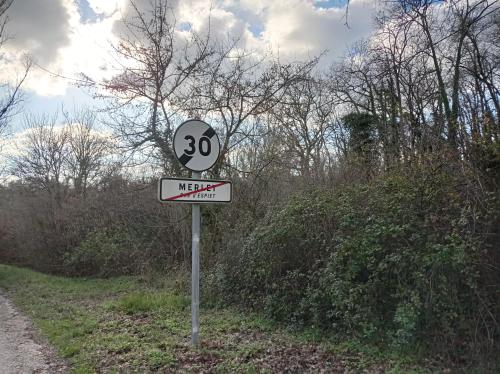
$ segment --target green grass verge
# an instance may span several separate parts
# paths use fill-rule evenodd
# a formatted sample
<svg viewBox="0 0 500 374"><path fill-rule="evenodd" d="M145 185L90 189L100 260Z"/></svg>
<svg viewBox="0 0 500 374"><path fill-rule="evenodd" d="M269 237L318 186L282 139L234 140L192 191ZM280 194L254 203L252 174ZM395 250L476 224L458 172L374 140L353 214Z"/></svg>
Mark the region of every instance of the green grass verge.
<svg viewBox="0 0 500 374"><path fill-rule="evenodd" d="M197 349L190 346L190 298L181 291L183 282L176 277L154 278L124 277L109 279L72 279L46 275L25 269L0 264L0 286L17 306L29 316L69 363L74 373L115 372L189 372L196 371L229 373L236 372L281 372L287 370L298 372L341 371L355 371L426 372L433 371L414 364L414 360L403 357L388 355L378 350L370 349L358 342L332 343L313 330L296 333L288 332L257 315L244 314L232 309L209 308L201 310L201 344Z"/></svg>

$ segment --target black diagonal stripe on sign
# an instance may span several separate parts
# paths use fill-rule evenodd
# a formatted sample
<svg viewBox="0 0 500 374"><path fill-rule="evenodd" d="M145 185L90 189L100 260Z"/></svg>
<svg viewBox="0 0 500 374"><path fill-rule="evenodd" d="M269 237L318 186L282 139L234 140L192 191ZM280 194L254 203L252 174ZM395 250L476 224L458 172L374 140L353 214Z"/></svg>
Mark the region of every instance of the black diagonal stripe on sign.
<svg viewBox="0 0 500 374"><path fill-rule="evenodd" d="M185 154L183 154L179 159L180 162L185 166L192 158L193 157Z"/></svg>
<svg viewBox="0 0 500 374"><path fill-rule="evenodd" d="M209 138L209 139L213 137L215 135L215 131L211 128L207 129L203 134L203 136L205 136Z"/></svg>

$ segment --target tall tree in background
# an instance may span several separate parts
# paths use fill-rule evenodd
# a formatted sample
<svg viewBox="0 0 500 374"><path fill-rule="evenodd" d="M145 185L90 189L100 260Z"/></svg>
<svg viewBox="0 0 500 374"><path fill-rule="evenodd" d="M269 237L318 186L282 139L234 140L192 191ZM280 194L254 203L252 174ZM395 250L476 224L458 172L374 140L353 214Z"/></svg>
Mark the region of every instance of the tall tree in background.
<svg viewBox="0 0 500 374"><path fill-rule="evenodd" d="M69 134L66 128L61 128L55 127L57 116L46 116L27 116L25 120L25 134L23 143L18 151L18 155L12 157L13 167L12 174L21 180L27 182L31 188L44 190L58 206L62 203L65 178L64 165L68 152L68 144Z"/></svg>
<svg viewBox="0 0 500 374"><path fill-rule="evenodd" d="M246 142L257 136L262 136L263 115L272 111L275 105L281 102L288 91L300 82L305 80L311 70L317 63L317 59L300 63L284 64L268 55L263 58L257 57L249 52L238 52L228 55L227 50L233 50L233 46L223 48L220 63L212 67L211 72L204 84L196 88L193 96L200 106L201 113L210 118L211 122L221 129L222 142L221 155L211 172L214 177L220 177L223 168L232 168L231 151L239 146L244 146ZM196 108L196 103L188 102L189 108Z"/></svg>
<svg viewBox="0 0 500 374"><path fill-rule="evenodd" d="M480 152L482 157L484 152L495 153L493 147L486 149L482 144L491 143L498 139L499 120L498 61L499 51L496 44L498 27L499 2L494 0L458 1L392 1L388 11L377 18L377 30L370 40L354 45L342 64L332 67L331 80L336 101L347 112L369 113L377 118L377 136L383 170L403 163L418 162L426 152L441 153L451 149L456 158Z"/></svg>
<svg viewBox="0 0 500 374"><path fill-rule="evenodd" d="M442 106L447 127L447 138L451 147L455 149L459 146L458 132L459 128L460 86L462 75L462 68L467 38L473 34L473 30L477 29L482 22L491 20L492 14L498 10L498 0L463 1L459 0L452 0L445 2L445 6L439 7L434 0L423 0L417 1L399 0L394 2L393 17L398 18L400 22L415 26L425 37L424 49L429 52L438 88L439 98Z"/></svg>
<svg viewBox="0 0 500 374"><path fill-rule="evenodd" d="M65 124L61 126L56 126L58 115L26 116L24 125L25 130L17 150L17 154L11 157L12 169L12 174L25 183L31 189L44 191L55 202L60 206L68 195L66 192L73 190L76 195L84 197L90 187L96 187L119 167L120 163L113 159L115 148L108 134L96 130L96 114L88 110L81 110L72 115L64 113Z"/></svg>
<svg viewBox="0 0 500 374"><path fill-rule="evenodd" d="M71 179L76 195L86 196L88 188L94 185L113 173L113 172L120 164L110 160L114 148L111 140L107 134L96 131L96 125L97 119L95 113L89 110L80 110L71 116L67 114L65 116L68 127L68 151L65 160L65 165L67 176Z"/></svg>
<svg viewBox="0 0 500 374"><path fill-rule="evenodd" d="M273 119L277 126L276 132L281 136L285 151L291 163L290 168L301 176L318 179L324 175L324 165L327 136L333 125L335 112L334 99L329 86L321 76L308 75L301 81L291 85L279 103L273 110Z"/></svg>

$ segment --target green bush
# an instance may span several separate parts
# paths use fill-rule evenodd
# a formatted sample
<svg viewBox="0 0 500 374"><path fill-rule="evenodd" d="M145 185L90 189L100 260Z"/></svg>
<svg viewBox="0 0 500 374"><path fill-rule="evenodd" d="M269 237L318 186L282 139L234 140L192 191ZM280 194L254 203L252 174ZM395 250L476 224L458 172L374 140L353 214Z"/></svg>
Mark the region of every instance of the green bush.
<svg viewBox="0 0 500 374"><path fill-rule="evenodd" d="M307 310L296 309L295 301L303 298L314 273L319 271L324 265L322 261L330 246L331 234L333 230L333 217L329 214L331 201L324 202L325 196L319 192L303 198L297 197L280 210L268 216L264 221L248 238L239 252L235 251L235 247L229 249L230 253L224 253L209 283L220 290L224 297L234 302L240 302L246 305L264 306L272 315L284 318L288 315L298 322L306 319Z"/></svg>
<svg viewBox="0 0 500 374"><path fill-rule="evenodd" d="M209 284L224 300L252 306L279 320L295 324L319 326L329 331L381 341L399 348L411 347L415 344L437 344L458 354L481 333L498 339L495 319L484 316L497 314L498 276L484 281L485 268L491 258L483 255L489 248L488 239L491 235L491 222L497 208L495 204L471 196L478 193L464 179L445 172L429 169L389 175L364 185L339 187L336 191L325 190L294 197L284 206L272 212L254 231L240 249L234 247L223 253L217 267L209 276Z"/></svg>
<svg viewBox="0 0 500 374"><path fill-rule="evenodd" d="M98 229L90 233L76 248L69 252L64 257L64 264L69 274L78 275L95 275L104 277L135 273L139 264L138 259L142 259L140 248L140 243L126 231L115 228Z"/></svg>

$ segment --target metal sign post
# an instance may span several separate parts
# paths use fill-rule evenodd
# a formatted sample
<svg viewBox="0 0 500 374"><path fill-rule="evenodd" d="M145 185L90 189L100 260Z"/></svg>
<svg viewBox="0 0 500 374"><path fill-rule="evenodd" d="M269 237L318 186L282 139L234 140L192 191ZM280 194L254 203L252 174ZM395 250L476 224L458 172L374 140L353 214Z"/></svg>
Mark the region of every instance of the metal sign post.
<svg viewBox="0 0 500 374"><path fill-rule="evenodd" d="M200 233L200 204L193 204L192 207L192 298L191 303L192 325L192 345L199 345L199 259ZM192 172L192 178L199 179L201 176L201 172Z"/></svg>
<svg viewBox="0 0 500 374"><path fill-rule="evenodd" d="M192 345L199 346L199 291L200 269L200 237L201 233L200 210L200 203L226 203L231 202L232 195L231 182L225 181L201 180L201 172L209 169L216 163L220 152L220 143L217 135L211 126L201 120L190 120L181 124L174 133L173 146L176 157L184 167L192 171L191 179L186 180L178 178L161 178L159 182L158 199L163 202L186 203L192 204L192 290L191 299L192 335Z"/></svg>

